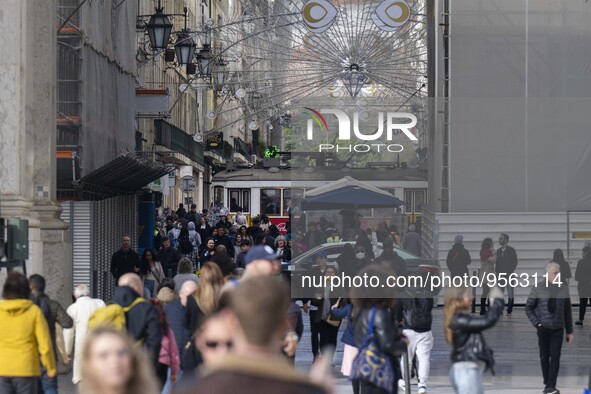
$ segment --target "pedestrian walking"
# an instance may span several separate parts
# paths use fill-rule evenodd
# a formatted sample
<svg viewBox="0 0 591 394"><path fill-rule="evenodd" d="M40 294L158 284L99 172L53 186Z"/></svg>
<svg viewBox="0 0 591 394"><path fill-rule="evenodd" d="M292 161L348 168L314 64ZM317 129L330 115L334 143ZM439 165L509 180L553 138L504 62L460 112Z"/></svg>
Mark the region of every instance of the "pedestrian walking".
<svg viewBox="0 0 591 394"><path fill-rule="evenodd" d="M157 381L145 350L134 345L133 340L125 333L106 327L99 327L88 333L86 341L82 350L80 394L159 394Z"/></svg>
<svg viewBox="0 0 591 394"><path fill-rule="evenodd" d="M311 304L317 308L314 324L317 325L317 329L319 334L319 345L320 355L322 355L323 350L329 348L334 350L336 348L338 333L341 322L341 320L333 317L331 313L332 306L338 303L339 297L332 293L330 285L322 288L315 298L311 300ZM330 277L338 275L336 268L331 266L326 268L324 272L325 277ZM325 283L330 284L331 282L329 278Z"/></svg>
<svg viewBox="0 0 591 394"><path fill-rule="evenodd" d="M474 316L469 313L473 299L471 289L466 287L454 287L446 289L445 295L444 318L444 327L446 342L452 345L450 379L456 394L483 394L482 376L485 371L490 370L494 375L494 360L492 351L487 345L482 334L483 331L494 326L502 314L503 306L503 294L497 287L490 289L490 307L486 314L481 316Z"/></svg>
<svg viewBox="0 0 591 394"><path fill-rule="evenodd" d="M155 259L155 255L152 249L146 248L142 254L141 261L141 273L144 279L144 286L145 290L149 291L150 296L157 296L161 283L165 278L164 270L161 263Z"/></svg>
<svg viewBox="0 0 591 394"><path fill-rule="evenodd" d="M197 208L196 204L191 204L190 212L186 215L188 222L193 223L196 228L200 223L201 215L201 214L197 212Z"/></svg>
<svg viewBox="0 0 591 394"><path fill-rule="evenodd" d="M446 265L450 271L450 275L452 278L456 277L460 277L469 276L469 271L468 267L471 263L471 258L469 252L465 248L463 244L463 235L459 234L454 237L454 243L452 247L448 252L446 260Z"/></svg>
<svg viewBox="0 0 591 394"><path fill-rule="evenodd" d="M199 225L197 227L196 231L199 233L202 243L206 240L212 237L213 230L211 226L208 224L206 216L202 216L199 221Z"/></svg>
<svg viewBox="0 0 591 394"><path fill-rule="evenodd" d="M162 247L156 256L156 260L160 262L164 270L165 276L168 278L174 278L177 272L177 266L181 258L179 251L171 245L171 241L169 237L164 237L163 240Z"/></svg>
<svg viewBox="0 0 591 394"><path fill-rule="evenodd" d="M225 226L217 224L215 234L213 238L216 247L219 245L223 245L226 249L226 251L230 257L234 258L234 248L231 240L226 233L226 228Z"/></svg>
<svg viewBox="0 0 591 394"><path fill-rule="evenodd" d="M396 308L396 321L402 324L403 330L403 334L408 340L408 345L407 349L409 365L404 366L404 360L401 364L401 370L403 374L406 369L411 370L413 360L416 354L418 362L418 394L426 394L427 388L430 370L430 356L434 341L432 331L432 323L433 319L432 312L434 301L433 297L437 295L437 293L426 287L417 286L413 287L408 286L398 297L399 301ZM398 384L401 389L405 389L405 380L399 379Z"/></svg>
<svg viewBox="0 0 591 394"><path fill-rule="evenodd" d="M292 257L292 253L291 249L287 246L287 243L285 237L281 235L280 235L275 238L274 245L274 249L277 253L281 255L281 259L283 262L287 262L291 261Z"/></svg>
<svg viewBox="0 0 591 394"><path fill-rule="evenodd" d="M156 368L160 351L160 346L162 338L162 332L158 313L154 306L144 300L141 296L143 292L143 285L139 276L135 274L129 273L124 275L119 279L118 286L115 290L113 298L114 302L123 308L130 308L125 314L125 324L127 333L136 341L149 351L152 358L154 367Z"/></svg>
<svg viewBox="0 0 591 394"><path fill-rule="evenodd" d="M72 328L74 323L72 319L58 302L50 298L45 294L46 282L44 277L37 274L32 274L29 279L29 286L31 290L31 299L41 310L47 322L54 353L56 357L58 353L56 341L56 323L62 328ZM56 376L52 377L48 376L47 372L42 366L41 383L41 387L46 394L57 394L58 388L58 381Z"/></svg>
<svg viewBox="0 0 591 394"><path fill-rule="evenodd" d="M332 307L331 312L333 317L337 319L347 319L347 325L340 340L344 345L343 355L341 367L341 373L347 377L351 377L353 362L358 353L358 350L355 341L354 322L352 320L352 314L353 304L347 300L338 300L342 302L335 303ZM354 394L360 394L360 385L358 380L352 379L351 382Z"/></svg>
<svg viewBox="0 0 591 394"><path fill-rule="evenodd" d="M25 276L13 270L8 275L4 283L0 305L0 324L2 331L0 338L0 393L29 394L38 394L41 365L47 373L47 378L57 378L56 358L47 322L40 308L31 301L29 283Z"/></svg>
<svg viewBox="0 0 591 394"><path fill-rule="evenodd" d="M402 259L394 249L394 242L389 238L385 238L382 244L383 251L381 255L375 260L376 264L383 264L387 266L398 276L406 276L408 273L406 262Z"/></svg>
<svg viewBox="0 0 591 394"><path fill-rule="evenodd" d="M177 268L177 273L174 277L175 289L180 289L185 281L192 281L198 284L199 282L199 278L193 271L193 264L188 258L184 257L179 262Z"/></svg>
<svg viewBox="0 0 591 394"><path fill-rule="evenodd" d="M585 246L582 251L582 259L577 264L575 275L575 279L577 282L577 288L580 300L579 309L579 318L576 324L579 325L583 325L583 323L588 303L591 299L591 246Z"/></svg>
<svg viewBox="0 0 591 394"><path fill-rule="evenodd" d="M398 370L399 356L405 352L407 344L398 330L394 315L395 295L395 289L387 287L356 287L352 289L351 296L354 307L353 320L355 324L355 342L359 352L354 361L351 378L360 380L360 393L365 394L375 394L398 393L397 381L401 376ZM362 276L385 278L392 276L394 272L381 265L369 265L358 274Z"/></svg>
<svg viewBox="0 0 591 394"><path fill-rule="evenodd" d="M174 334L168 322L166 314L162 304L158 299L154 298L149 301L154 307L158 313L162 334L162 338L158 360L158 364L156 368L156 374L159 380L161 389L164 387L168 379L169 374L170 372L170 381L172 384L176 383L180 369L180 359L177 345Z"/></svg>
<svg viewBox="0 0 591 394"><path fill-rule="evenodd" d="M211 238L206 239L206 240L204 244L205 246L201 251L199 256L199 260L200 266L202 266L209 261L213 259L213 257L215 254L215 241Z"/></svg>
<svg viewBox="0 0 591 394"><path fill-rule="evenodd" d="M116 284L123 274L134 272L139 274L141 270L141 264L139 255L135 251L131 249L131 241L130 236L124 235L121 239L121 248L112 255L110 267L110 271L114 278Z"/></svg>
<svg viewBox="0 0 591 394"><path fill-rule="evenodd" d="M314 360L319 356L320 319L317 318L318 308L311 300L305 298L303 306L303 312L309 314L312 353ZM321 251L316 254L315 260L317 265L310 271L310 276L320 278L324 278L327 265L327 255L325 251Z"/></svg>
<svg viewBox="0 0 591 394"><path fill-rule="evenodd" d="M533 288L528 298L525 308L527 316L537 331L539 350L545 394L558 394L557 381L560 363L560 358L564 334L566 330L566 343L573 341L573 323L570 297L568 286L554 283L560 272L560 265L551 261L545 268L547 277Z"/></svg>
<svg viewBox="0 0 591 394"><path fill-rule="evenodd" d="M567 284L572 276L572 272L570 266L570 262L566 261L562 249L558 248L553 251L553 258L549 261L555 262L560 265L560 273L561 281Z"/></svg>
<svg viewBox="0 0 591 394"><path fill-rule="evenodd" d="M191 222L189 222L187 226L189 235L189 240L192 246L191 256L190 257L191 261L194 261L196 257L201 246L202 240L200 234L196 231L196 227L195 223Z"/></svg>
<svg viewBox="0 0 591 394"><path fill-rule="evenodd" d="M402 248L407 251L417 256L421 256L421 239L420 235L416 232L416 228L415 224L410 224L407 232L404 236L402 242Z"/></svg>
<svg viewBox="0 0 591 394"><path fill-rule="evenodd" d="M64 330L64 341L67 354L72 358L72 350L74 350L73 359L73 371L72 382L77 385L81 379L81 368L80 363L82 359L82 351L88 331L88 321L90 317L96 310L105 306L103 300L91 298L88 286L81 284L74 287L74 298L77 300L67 308L67 313L72 319L74 323L72 328Z"/></svg>
<svg viewBox="0 0 591 394"><path fill-rule="evenodd" d="M518 264L517 254L514 248L508 245L509 239L509 234L501 233L499 237L499 243L500 247L497 250L497 256L495 266L496 272L500 279L505 278L507 281L507 286L503 287L502 286L503 294L506 288L508 295L507 312L507 316L511 316L514 305L514 288L511 284L511 282L516 282L509 280L512 274L514 274Z"/></svg>
<svg viewBox="0 0 591 394"><path fill-rule="evenodd" d="M494 244L492 238L485 238L481 244L480 257L480 270L479 274L482 285L482 293L480 301L480 314L483 315L486 313L486 305L490 289L489 285L491 276L495 275L496 251L495 253Z"/></svg>

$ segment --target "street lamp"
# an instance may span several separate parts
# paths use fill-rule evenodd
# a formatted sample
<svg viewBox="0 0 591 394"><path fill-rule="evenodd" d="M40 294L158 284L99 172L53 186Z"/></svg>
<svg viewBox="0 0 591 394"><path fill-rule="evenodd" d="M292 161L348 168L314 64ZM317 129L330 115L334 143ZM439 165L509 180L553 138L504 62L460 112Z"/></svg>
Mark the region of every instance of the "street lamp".
<svg viewBox="0 0 591 394"><path fill-rule="evenodd" d="M203 47L196 56L199 67L201 77L205 79L211 77L211 71L213 64L213 56L209 44L204 44Z"/></svg>
<svg viewBox="0 0 591 394"><path fill-rule="evenodd" d="M187 26L187 9L185 6L184 10L185 22L185 26L183 30L178 34L177 39L175 46L175 49L177 61L180 65L187 65L191 63L195 53L196 48L196 44L190 35Z"/></svg>
<svg viewBox="0 0 591 394"><path fill-rule="evenodd" d="M152 49L164 49L167 47L172 30L173 25L170 21L167 15L164 14L159 0L158 5L155 9L156 13L150 17L149 21L146 25Z"/></svg>
<svg viewBox="0 0 591 394"><path fill-rule="evenodd" d="M368 78L364 73L360 72L360 67L356 64L351 64L349 68L348 77L343 78L343 82L348 92L352 98L356 97L362 89Z"/></svg>
<svg viewBox="0 0 591 394"><path fill-rule="evenodd" d="M223 88L228 75L228 71L226 68L227 63L219 56L217 60L213 66L213 70L215 81L215 86L217 91L221 91Z"/></svg>

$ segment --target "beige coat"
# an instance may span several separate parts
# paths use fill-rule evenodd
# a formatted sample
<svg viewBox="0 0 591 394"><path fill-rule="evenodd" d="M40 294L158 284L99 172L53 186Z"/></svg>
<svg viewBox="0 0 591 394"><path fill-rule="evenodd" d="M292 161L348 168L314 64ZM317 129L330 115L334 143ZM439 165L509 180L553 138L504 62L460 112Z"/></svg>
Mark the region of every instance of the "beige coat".
<svg viewBox="0 0 591 394"><path fill-rule="evenodd" d="M73 376L72 380L75 385L80 381L80 364L82 357L82 351L85 338L88 330L87 325L89 319L93 312L98 309L106 305L101 299L94 299L87 296L82 296L73 304L68 307L67 312L74 322L74 327L69 329L64 329L64 340L67 354L72 355L72 348L74 345Z"/></svg>

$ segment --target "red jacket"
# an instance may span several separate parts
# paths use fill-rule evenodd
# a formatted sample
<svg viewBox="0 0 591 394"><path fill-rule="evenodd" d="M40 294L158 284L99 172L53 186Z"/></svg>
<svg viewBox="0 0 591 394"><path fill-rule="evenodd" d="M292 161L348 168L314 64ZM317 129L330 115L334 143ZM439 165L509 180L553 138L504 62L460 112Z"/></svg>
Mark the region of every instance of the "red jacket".
<svg viewBox="0 0 591 394"><path fill-rule="evenodd" d="M180 369L180 359L178 349L174 335L171 329L169 328L167 333L166 331L162 337L159 357L158 362L169 366L173 375L177 375Z"/></svg>

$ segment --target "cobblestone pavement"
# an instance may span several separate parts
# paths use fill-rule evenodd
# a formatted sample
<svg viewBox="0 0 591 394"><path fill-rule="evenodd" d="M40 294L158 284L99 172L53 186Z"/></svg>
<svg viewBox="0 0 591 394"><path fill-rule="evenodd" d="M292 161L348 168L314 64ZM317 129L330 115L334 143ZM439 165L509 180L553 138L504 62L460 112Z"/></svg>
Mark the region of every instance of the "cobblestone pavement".
<svg viewBox="0 0 591 394"><path fill-rule="evenodd" d="M485 333L486 340L494 350L496 362L496 377L486 372L484 380L486 393L541 393L543 387L538 355L537 338L535 331L527 319L523 308L516 307L512 316L503 316L497 325ZM591 363L591 326L575 326L574 342L563 346L558 386L562 394L580 394L588 382ZM431 357L431 374L428 393L453 393L448 378L450 349L443 337L442 308L438 307L434 312L434 324L433 329L435 344ZM296 358L296 366L304 371L309 371L312 359L308 319L304 314L305 330ZM334 356L334 366L338 394L347 394L352 393L349 382L340 373L343 346L339 343ZM74 394L75 391L71 383L71 376L61 376L60 381L60 393ZM412 387L412 392L416 393L416 383ZM578 309L573 307L576 316ZM339 341L342 333L342 326Z"/></svg>

